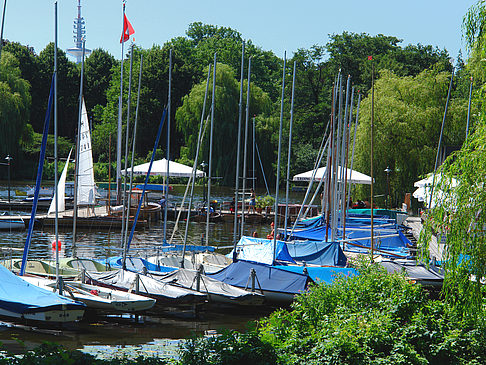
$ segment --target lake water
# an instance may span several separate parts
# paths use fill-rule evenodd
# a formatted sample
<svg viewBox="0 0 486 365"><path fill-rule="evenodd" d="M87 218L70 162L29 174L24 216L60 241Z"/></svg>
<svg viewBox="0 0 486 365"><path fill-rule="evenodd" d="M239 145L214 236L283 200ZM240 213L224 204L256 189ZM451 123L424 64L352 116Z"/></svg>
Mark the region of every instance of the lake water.
<svg viewBox="0 0 486 365"><path fill-rule="evenodd" d="M70 348L81 349L93 353L115 352L128 346L129 349L153 352L157 348L173 347L173 340L186 338L194 333L201 334L222 328L240 330L244 330L248 322L261 317L262 313L243 313L239 311L234 313L228 312L203 312L196 318L179 313L176 315L144 316L140 318L142 323L136 323L133 317L104 317L81 323L74 328L50 331L0 324L0 341L12 351L22 352L25 348L31 348L45 341L58 342ZM100 230L95 227L77 231L76 255L80 257L99 258L121 254L121 235L119 231ZM163 222L157 222L148 229L137 231L131 244L132 254L149 255L163 242ZM29 257L54 259L55 255L52 245L55 235L53 230L34 230ZM220 246L230 246L233 242L233 223L209 223L209 245ZM23 249L27 235L27 231L9 232L0 232L0 246ZM200 245L207 228L204 223L191 222L189 228L189 242ZM69 257L73 254L71 229L59 230L59 239L63 244L59 255ZM233 196L233 188L213 187L211 200L231 201ZM248 235L256 230L261 238L271 231L269 225L247 225L244 233ZM185 187L177 186L171 192L171 202L181 202ZM184 234L185 222L181 222L174 243L181 243ZM300 202L304 193L292 193L289 202ZM195 202L202 202L202 187L197 186ZM167 225L167 239L172 233L175 222L169 221ZM0 190L0 199L7 197L6 184ZM24 185L16 185L12 187L12 197L16 189L27 190ZM21 257L21 251L15 251L11 254L15 257ZM152 199L157 200L160 196L154 195ZM258 195L266 192L257 190ZM221 251L227 253L229 248ZM286 196L281 191L280 196Z"/></svg>

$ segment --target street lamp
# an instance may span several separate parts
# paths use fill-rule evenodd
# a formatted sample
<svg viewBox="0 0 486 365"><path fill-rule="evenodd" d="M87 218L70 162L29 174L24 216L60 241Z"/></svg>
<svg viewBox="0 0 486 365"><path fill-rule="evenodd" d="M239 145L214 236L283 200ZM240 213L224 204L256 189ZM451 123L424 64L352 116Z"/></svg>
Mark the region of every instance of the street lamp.
<svg viewBox="0 0 486 365"><path fill-rule="evenodd" d="M387 168L383 171L386 173L387 179L387 188L386 203L386 207L388 210L389 206L390 190L389 175L392 170L387 166Z"/></svg>

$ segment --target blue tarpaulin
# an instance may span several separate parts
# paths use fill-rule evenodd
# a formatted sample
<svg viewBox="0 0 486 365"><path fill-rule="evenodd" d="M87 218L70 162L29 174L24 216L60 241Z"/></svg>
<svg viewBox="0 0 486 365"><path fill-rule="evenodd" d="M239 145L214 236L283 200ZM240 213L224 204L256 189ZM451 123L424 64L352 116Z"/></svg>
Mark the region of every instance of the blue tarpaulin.
<svg viewBox="0 0 486 365"><path fill-rule="evenodd" d="M317 283L324 282L328 284L332 284L335 278L341 275L348 277L358 275L358 271L353 268L325 267L306 267L307 272L310 277ZM285 270L289 271L303 274L304 270L304 266L289 266L279 265L275 267Z"/></svg>
<svg viewBox="0 0 486 365"><path fill-rule="evenodd" d="M142 258L136 257L126 257L126 270L134 272L143 272L144 266L148 271L165 272L171 272L177 269L168 267L167 267L154 264ZM115 269L123 267L123 257L119 256L108 257L108 258L104 260L99 260L104 264L108 264L110 267Z"/></svg>
<svg viewBox="0 0 486 365"><path fill-rule="evenodd" d="M347 261L346 257L343 252L338 242L300 241L295 241L291 242L286 242L288 252L293 259L298 262L304 262L309 264L325 266L345 266Z"/></svg>
<svg viewBox="0 0 486 365"><path fill-rule="evenodd" d="M17 276L1 265L0 266L0 307L11 312L22 314L27 313L33 313L46 310L65 309L83 309L85 305L36 286L26 282L22 278Z"/></svg>
<svg viewBox="0 0 486 365"><path fill-rule="evenodd" d="M258 288L267 291L279 292L292 294L296 294L306 290L308 283L313 281L310 277L302 274L292 272L261 263L250 262L241 260L231 264L227 267L214 274L206 274L210 277L228 284L243 288L251 287L250 273L253 268L255 270L259 285Z"/></svg>

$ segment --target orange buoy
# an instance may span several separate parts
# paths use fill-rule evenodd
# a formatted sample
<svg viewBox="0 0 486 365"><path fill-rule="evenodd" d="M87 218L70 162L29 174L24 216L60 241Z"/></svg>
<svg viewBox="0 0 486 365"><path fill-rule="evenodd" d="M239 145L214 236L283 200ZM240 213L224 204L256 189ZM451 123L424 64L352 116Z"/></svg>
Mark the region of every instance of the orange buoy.
<svg viewBox="0 0 486 365"><path fill-rule="evenodd" d="M59 239L57 242L57 248L60 249L61 249L62 245L62 243ZM56 242L54 239L52 242L52 249L56 249Z"/></svg>

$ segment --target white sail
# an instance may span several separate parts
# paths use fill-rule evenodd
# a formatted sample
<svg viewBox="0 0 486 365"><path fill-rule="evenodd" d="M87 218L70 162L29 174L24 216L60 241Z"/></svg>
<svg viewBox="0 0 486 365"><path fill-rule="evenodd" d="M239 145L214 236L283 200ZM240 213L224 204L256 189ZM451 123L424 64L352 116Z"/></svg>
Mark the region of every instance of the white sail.
<svg viewBox="0 0 486 365"><path fill-rule="evenodd" d="M57 186L57 191L55 192L48 211L48 215L55 212L55 204L56 196L59 196L58 205L58 212L64 212L65 210L65 185L67 174L68 167L72 150L72 148L69 153L68 157Z"/></svg>
<svg viewBox="0 0 486 365"><path fill-rule="evenodd" d="M77 205L94 205L96 202L96 192L95 188L93 164L91 138L88 119L85 104L83 98L82 109L82 115L81 120L79 148L78 161L79 167L77 185Z"/></svg>

